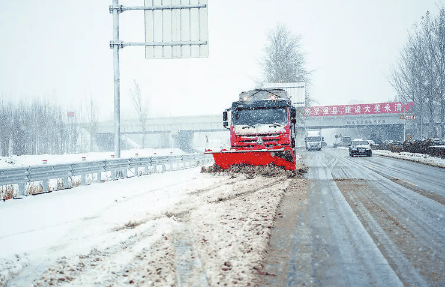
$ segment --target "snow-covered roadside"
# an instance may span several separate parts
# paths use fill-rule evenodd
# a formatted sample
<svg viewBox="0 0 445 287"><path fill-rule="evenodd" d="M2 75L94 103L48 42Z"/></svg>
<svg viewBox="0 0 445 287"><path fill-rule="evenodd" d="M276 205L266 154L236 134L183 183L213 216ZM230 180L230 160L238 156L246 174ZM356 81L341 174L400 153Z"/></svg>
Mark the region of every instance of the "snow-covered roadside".
<svg viewBox="0 0 445 287"><path fill-rule="evenodd" d="M373 154L389 157L407 160L424 164L437 167L445 168L445 159L429 156L431 155L416 153L410 153L406 152L394 153L390 151L386 150L373 150Z"/></svg>
<svg viewBox="0 0 445 287"><path fill-rule="evenodd" d="M143 228L159 230L169 230L169 218L166 224L158 224L154 225L151 221L161 218L165 209L181 200L187 189L201 188L223 180L199 174L199 168L193 169L133 178L79 187L75 189L59 191L37 196L28 197L24 199L0 202L0 267L0 282L22 271L24 267L33 268L32 266L50 266L54 264L56 259L60 257L75 257L79 255L86 255L95 249L101 249L125 242L136 235L131 226L148 222Z"/></svg>
<svg viewBox="0 0 445 287"><path fill-rule="evenodd" d="M112 158L113 152L90 152L92 153L76 154L52 155L28 155L5 157L0 157L0 171L4 168L11 168L23 166L31 166L47 164L54 164L73 163L85 161L108 160ZM165 149L150 149L135 149L122 151L121 156L123 158L148 157L165 156L182 155L186 153L177 148ZM0 186L0 200L8 200L16 196L17 196L17 185ZM57 179L50 179L48 183L48 190L53 191L61 189L65 189L61 178ZM38 194L43 192L43 186L41 182L32 182L27 189L27 194ZM81 180L81 176L73 176L69 178L69 185L74 187L80 185ZM89 184L97 180L97 174L86 174L86 183ZM107 181L111 180L111 171L106 172L102 172L101 178ZM128 170L128 176L134 176L134 170ZM148 171L144 169L144 173L151 172L157 172L153 170ZM162 167L158 166L157 171L159 172ZM167 169L171 168L167 165Z"/></svg>
<svg viewBox="0 0 445 287"><path fill-rule="evenodd" d="M232 285L236 283L253 286L258 269L264 256L276 209L283 193L291 179L260 177L248 178L243 175L232 176L225 174L216 175L200 173L199 167L188 170L177 171L86 186L63 192L56 192L15 201L3 202L0 211L0 246L13 246L7 249L1 249L0 260L0 281L11 286L30 285L67 284L74 285L111 284L119 286L133 283L138 286L175 286L178 281L184 286L191 286L201 282L205 285Z"/></svg>
<svg viewBox="0 0 445 287"><path fill-rule="evenodd" d="M394 153L390 151L386 150L374 150L372 151L374 155L378 155L395 158L412 161L414 162L421 163L427 165L443 168L445 168L445 159L429 156L431 155L416 153L410 153L406 152ZM336 149L341 149L348 150L348 148L346 147L339 147Z"/></svg>

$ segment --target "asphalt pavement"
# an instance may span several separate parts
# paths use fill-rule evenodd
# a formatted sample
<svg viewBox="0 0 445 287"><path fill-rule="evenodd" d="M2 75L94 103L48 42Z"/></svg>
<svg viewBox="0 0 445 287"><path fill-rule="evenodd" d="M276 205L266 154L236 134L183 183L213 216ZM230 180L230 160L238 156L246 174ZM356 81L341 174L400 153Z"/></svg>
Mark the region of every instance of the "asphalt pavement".
<svg viewBox="0 0 445 287"><path fill-rule="evenodd" d="M307 175L308 182L307 197L305 201L301 202L293 233L287 240L290 240L286 265L276 269L277 273L269 279L270 285L297 286L438 286L444 283L445 263L445 183L445 170L412 162L378 156L350 158L347 150L341 149L326 148L321 151L303 152L306 164L309 168ZM283 237L272 235L271 244L282 246Z"/></svg>

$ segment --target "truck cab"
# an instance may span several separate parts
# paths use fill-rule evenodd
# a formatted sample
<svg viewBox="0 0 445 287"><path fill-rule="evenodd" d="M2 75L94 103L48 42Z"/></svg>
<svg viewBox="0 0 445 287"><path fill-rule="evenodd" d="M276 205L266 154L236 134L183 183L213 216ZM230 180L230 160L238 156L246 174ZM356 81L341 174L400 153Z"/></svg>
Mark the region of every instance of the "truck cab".
<svg viewBox="0 0 445 287"><path fill-rule="evenodd" d="M296 109L292 105L284 90L278 89L259 89L241 93L239 101L233 103L231 109L228 109L223 115L223 125L230 130L230 136L231 148L237 150L248 149L246 150L265 149L272 149L289 147L294 149L295 145L295 135Z"/></svg>
<svg viewBox="0 0 445 287"><path fill-rule="evenodd" d="M223 169L227 169L230 165L241 164L256 166L260 165L265 166L271 164L283 167L288 170L295 170L295 164L296 110L284 89L258 89L242 92L239 96L239 100L232 103L232 107L223 112L223 126L230 130L230 150L223 150L216 152L209 150L205 152L213 154L216 165Z"/></svg>

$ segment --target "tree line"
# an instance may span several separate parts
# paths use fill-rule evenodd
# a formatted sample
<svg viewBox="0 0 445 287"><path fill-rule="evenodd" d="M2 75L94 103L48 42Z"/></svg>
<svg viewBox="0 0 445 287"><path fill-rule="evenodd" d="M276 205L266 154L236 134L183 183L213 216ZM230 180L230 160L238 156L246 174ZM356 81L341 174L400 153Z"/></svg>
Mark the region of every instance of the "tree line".
<svg viewBox="0 0 445 287"><path fill-rule="evenodd" d="M437 16L433 16L427 11L425 15L421 19L420 23L415 24L409 33L407 42L401 51L395 67L391 70L390 81L397 93L398 99L405 102L412 101L414 102L413 112L416 116L415 127L414 134L415 138L423 138L444 137L445 125L445 8L441 7Z"/></svg>
<svg viewBox="0 0 445 287"><path fill-rule="evenodd" d="M17 155L58 154L84 152L93 150L90 133L82 133L82 130L94 133L97 126L97 118L96 111L91 100L91 105L87 106L87 110L82 126L79 122L81 112L73 110L70 114L60 107L49 102L37 99L30 102L20 102L15 104L1 100L0 105L0 156L6 156Z"/></svg>

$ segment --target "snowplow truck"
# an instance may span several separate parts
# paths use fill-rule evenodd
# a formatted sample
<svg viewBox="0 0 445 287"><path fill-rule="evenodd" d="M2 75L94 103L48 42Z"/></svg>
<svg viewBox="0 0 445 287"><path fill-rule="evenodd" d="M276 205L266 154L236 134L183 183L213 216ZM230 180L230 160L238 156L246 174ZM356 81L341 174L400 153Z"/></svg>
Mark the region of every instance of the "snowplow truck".
<svg viewBox="0 0 445 287"><path fill-rule="evenodd" d="M231 107L223 112L223 127L230 129L230 150L224 149L218 151L206 150L205 153L212 154L216 165L223 169L227 169L232 165L268 166L272 164L282 167L287 170L295 171L295 140L296 108L292 106L291 101L284 89L258 89L242 92L239 96L239 100L232 103Z"/></svg>

